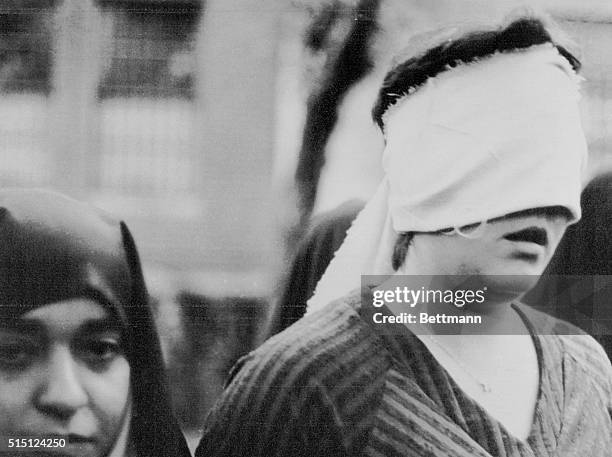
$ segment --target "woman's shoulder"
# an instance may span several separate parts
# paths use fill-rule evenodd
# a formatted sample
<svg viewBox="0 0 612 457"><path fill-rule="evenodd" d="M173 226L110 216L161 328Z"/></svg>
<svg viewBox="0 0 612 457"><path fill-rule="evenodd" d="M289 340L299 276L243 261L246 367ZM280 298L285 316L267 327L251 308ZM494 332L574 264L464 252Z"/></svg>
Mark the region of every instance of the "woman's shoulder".
<svg viewBox="0 0 612 457"><path fill-rule="evenodd" d="M241 359L233 369L232 376L240 372L248 372L254 375L262 370L268 373L275 371L283 378L303 381L305 377L312 378L346 377L357 371L381 371L388 364L383 345L378 337L357 313L357 294L351 293L304 317L283 331L273 336L256 349Z"/></svg>
<svg viewBox="0 0 612 457"><path fill-rule="evenodd" d="M612 394L612 366L606 352L598 341L580 328L570 323L537 310L527 305L519 304L519 308L525 315L532 326L535 333L544 341L554 345L564 359L571 361L595 379Z"/></svg>
<svg viewBox="0 0 612 457"><path fill-rule="evenodd" d="M524 317L528 320L533 332L540 335L586 335L588 334L575 325L534 308L533 306L518 302L514 305L520 310Z"/></svg>
<svg viewBox="0 0 612 457"><path fill-rule="evenodd" d="M612 402L612 365L603 347L590 335L576 326L525 305L520 305L520 308L528 318L540 340L546 345L549 352L556 353L558 360L563 368L566 383L571 383L573 378L575 383L583 383L586 375L607 400Z"/></svg>
<svg viewBox="0 0 612 457"><path fill-rule="evenodd" d="M355 455L351 452L339 452L338 449L358 449L371 424L369 419L377 405L389 364L372 333L347 300L340 300L306 316L241 359L234 367L224 394L206 420L202 441L196 455L273 455L295 455L310 452L314 455Z"/></svg>
<svg viewBox="0 0 612 457"><path fill-rule="evenodd" d="M602 346L591 336L585 333L579 334L559 335L559 338L562 343L565 355L571 358L578 364L591 376L595 379L600 381L601 385L607 388L612 397L612 366L610 361Z"/></svg>

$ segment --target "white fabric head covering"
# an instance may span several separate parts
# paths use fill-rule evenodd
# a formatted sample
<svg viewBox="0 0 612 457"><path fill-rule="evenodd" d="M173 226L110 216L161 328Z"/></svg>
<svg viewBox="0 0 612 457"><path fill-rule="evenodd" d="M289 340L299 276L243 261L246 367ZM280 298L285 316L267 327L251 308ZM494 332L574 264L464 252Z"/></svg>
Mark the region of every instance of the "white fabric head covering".
<svg viewBox="0 0 612 457"><path fill-rule="evenodd" d="M580 195L586 162L587 147L580 120L579 101L579 79L569 63L551 43L516 51L495 54L470 64L461 64L430 79L410 95L402 96L384 115L385 148L383 154L384 177L375 194L355 221L308 303L308 311L319 308L360 286L361 275L392 275L391 256L398 233L412 231L428 232L475 223L521 210L550 206L563 206L571 210L575 223L580 217Z"/></svg>

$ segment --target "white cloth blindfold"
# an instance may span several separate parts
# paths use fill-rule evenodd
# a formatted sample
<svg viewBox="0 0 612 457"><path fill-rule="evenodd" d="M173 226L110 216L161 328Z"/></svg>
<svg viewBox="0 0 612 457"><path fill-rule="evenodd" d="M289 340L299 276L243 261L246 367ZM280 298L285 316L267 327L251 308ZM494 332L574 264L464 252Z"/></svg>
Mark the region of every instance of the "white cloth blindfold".
<svg viewBox="0 0 612 457"><path fill-rule="evenodd" d="M318 285L313 297L308 303L308 311L319 308L360 286L361 275L392 275L391 256L398 233L412 231L429 232L476 223L521 210L551 206L564 206L572 213L574 223L580 218L580 196L586 163L587 146L581 124L579 106L579 77L551 43L506 53L499 53L473 63L461 64L430 79L410 95L401 96L396 104L388 109L383 118L386 144L383 154L384 177L375 194L358 216Z"/></svg>

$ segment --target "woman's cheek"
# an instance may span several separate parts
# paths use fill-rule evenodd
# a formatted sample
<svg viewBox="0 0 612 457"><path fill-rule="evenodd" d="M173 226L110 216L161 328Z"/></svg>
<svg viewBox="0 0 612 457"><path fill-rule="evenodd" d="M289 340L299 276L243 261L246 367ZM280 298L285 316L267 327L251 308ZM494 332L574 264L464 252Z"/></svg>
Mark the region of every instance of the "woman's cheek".
<svg viewBox="0 0 612 457"><path fill-rule="evenodd" d="M101 431L107 435L115 435L121 426L130 398L130 368L127 360L123 357L119 357L109 365L108 369L101 372L92 371L88 371L86 379L90 405L94 412L102 429Z"/></svg>
<svg viewBox="0 0 612 457"><path fill-rule="evenodd" d="M28 423L35 413L34 398L38 376L36 374L29 371L25 373L7 373L0 369L0 436L5 437L13 437L21 431L27 430Z"/></svg>

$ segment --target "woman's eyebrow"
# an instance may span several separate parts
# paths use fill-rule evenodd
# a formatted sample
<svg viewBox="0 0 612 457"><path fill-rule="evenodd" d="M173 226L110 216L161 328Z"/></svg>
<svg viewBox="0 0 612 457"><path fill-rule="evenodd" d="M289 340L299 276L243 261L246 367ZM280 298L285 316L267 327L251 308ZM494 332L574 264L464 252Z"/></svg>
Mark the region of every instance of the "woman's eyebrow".
<svg viewBox="0 0 612 457"><path fill-rule="evenodd" d="M84 293L85 297L89 298L101 304L102 306L114 309L115 305L112 298L109 295L108 291L104 291L104 287L96 287L89 285L85 288Z"/></svg>

